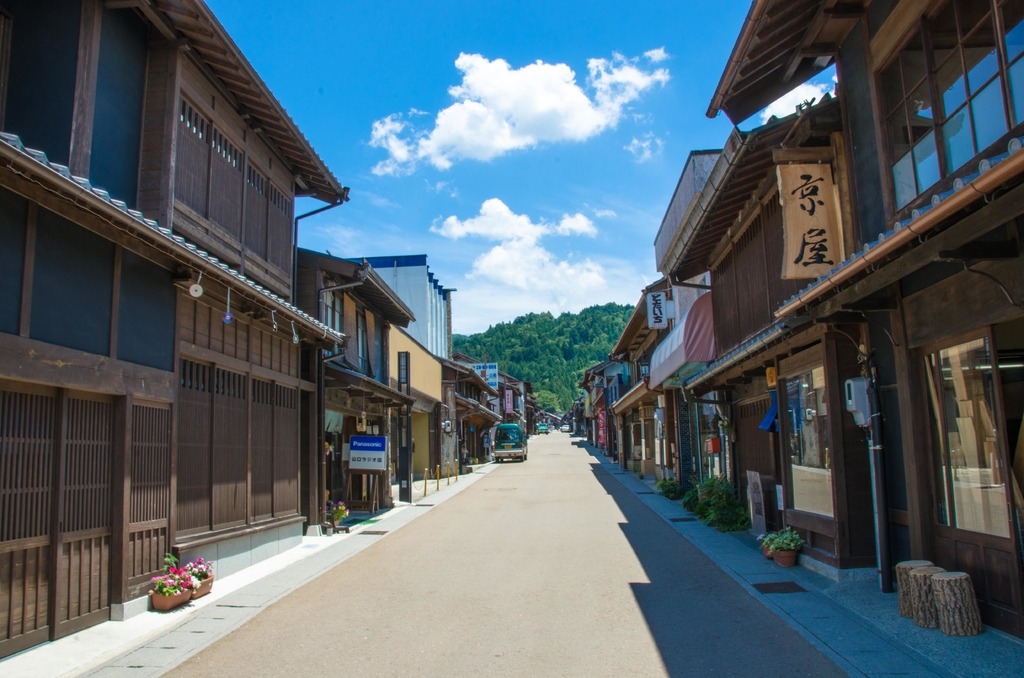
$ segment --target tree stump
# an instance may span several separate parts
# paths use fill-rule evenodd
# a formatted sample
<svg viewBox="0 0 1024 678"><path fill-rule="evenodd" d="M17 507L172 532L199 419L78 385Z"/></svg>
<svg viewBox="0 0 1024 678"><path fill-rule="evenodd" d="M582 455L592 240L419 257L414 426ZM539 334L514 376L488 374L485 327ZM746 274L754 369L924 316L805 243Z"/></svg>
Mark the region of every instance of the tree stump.
<svg viewBox="0 0 1024 678"><path fill-rule="evenodd" d="M928 628L934 628L938 626L938 622L932 588L932 576L945 571L942 567L929 566L916 568L910 571L908 579L909 583L909 593L914 621L917 626Z"/></svg>
<svg viewBox="0 0 1024 678"><path fill-rule="evenodd" d="M978 635L982 629L979 610L970 576L964 572L944 572L933 575L931 582L939 629L947 635L960 636Z"/></svg>
<svg viewBox="0 0 1024 678"><path fill-rule="evenodd" d="M898 594L899 615L902 617L912 617L913 613L909 595L909 575L910 571L918 567L925 567L934 565L931 561L923 560L909 560L898 563L895 568Z"/></svg>

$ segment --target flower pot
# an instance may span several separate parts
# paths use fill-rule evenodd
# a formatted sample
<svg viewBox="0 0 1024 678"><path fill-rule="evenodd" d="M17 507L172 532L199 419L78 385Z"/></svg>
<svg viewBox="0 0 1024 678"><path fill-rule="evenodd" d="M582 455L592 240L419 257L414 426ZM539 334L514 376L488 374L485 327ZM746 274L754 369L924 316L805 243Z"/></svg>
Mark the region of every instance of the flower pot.
<svg viewBox="0 0 1024 678"><path fill-rule="evenodd" d="M799 551L793 550L784 551L782 550L777 550L772 553L772 557L779 566L784 567L791 567L795 565L797 561Z"/></svg>
<svg viewBox="0 0 1024 678"><path fill-rule="evenodd" d="M166 612L189 602L192 596L192 590L185 590L175 594L168 595L160 594L150 590L148 594L150 598L153 610Z"/></svg>
<svg viewBox="0 0 1024 678"><path fill-rule="evenodd" d="M766 544L762 543L761 548L763 554L766 559L771 560L773 559L773 553L770 547Z"/></svg>
<svg viewBox="0 0 1024 678"><path fill-rule="evenodd" d="M334 525L330 522L322 524L322 528L324 536L333 536L334 530Z"/></svg>
<svg viewBox="0 0 1024 678"><path fill-rule="evenodd" d="M193 589L191 597L193 599L199 598L208 594L211 592L214 579L214 575L210 574L208 577L200 581L199 585Z"/></svg>

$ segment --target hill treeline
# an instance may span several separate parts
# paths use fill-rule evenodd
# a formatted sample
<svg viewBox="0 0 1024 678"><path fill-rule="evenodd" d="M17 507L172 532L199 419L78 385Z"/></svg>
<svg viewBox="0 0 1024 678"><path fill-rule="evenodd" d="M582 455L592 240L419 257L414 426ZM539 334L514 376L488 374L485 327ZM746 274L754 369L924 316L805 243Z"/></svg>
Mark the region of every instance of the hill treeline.
<svg viewBox="0 0 1024 678"><path fill-rule="evenodd" d="M550 412L565 412L579 393L578 383L585 369L606 359L620 336L633 310L631 306L610 303L583 309L578 313L563 313L556 317L548 312L527 314L507 323L500 323L479 334L453 336L453 351L465 354L481 362L496 362L500 371L531 382L539 407Z"/></svg>

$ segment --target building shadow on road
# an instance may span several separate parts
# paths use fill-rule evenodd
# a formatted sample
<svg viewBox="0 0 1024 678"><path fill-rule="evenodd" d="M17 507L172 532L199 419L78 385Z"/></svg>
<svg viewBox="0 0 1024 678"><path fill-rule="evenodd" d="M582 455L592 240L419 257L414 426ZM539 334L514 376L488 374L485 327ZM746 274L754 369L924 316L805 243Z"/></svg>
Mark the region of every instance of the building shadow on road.
<svg viewBox="0 0 1024 678"><path fill-rule="evenodd" d="M631 583L633 594L660 654L668 675L679 676L708 672L730 675L776 675L784 669L787 675L846 675L840 669L773 614L653 511L632 491L611 475L632 473L598 463L591 466L595 479L616 503L624 518L620 527L649 581ZM776 662L762 663L762 657L785 657L786 670Z"/></svg>

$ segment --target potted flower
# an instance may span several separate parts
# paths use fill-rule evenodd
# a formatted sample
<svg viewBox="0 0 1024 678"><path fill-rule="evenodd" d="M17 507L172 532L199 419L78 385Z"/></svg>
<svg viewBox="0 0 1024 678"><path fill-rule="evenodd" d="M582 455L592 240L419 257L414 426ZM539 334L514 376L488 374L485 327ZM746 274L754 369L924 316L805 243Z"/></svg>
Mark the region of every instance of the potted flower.
<svg viewBox="0 0 1024 678"><path fill-rule="evenodd" d="M327 504L327 511L331 514L333 525L334 527L338 527L343 520L349 515L349 511L343 501L332 502L328 501Z"/></svg>
<svg viewBox="0 0 1024 678"><path fill-rule="evenodd" d="M199 557L185 565L185 569L198 583L193 589L191 598L199 598L211 592L214 578L213 567L212 562L206 560L201 557Z"/></svg>
<svg viewBox="0 0 1024 678"><path fill-rule="evenodd" d="M806 542L797 531L790 526L787 526L780 531L766 534L762 541L762 545L766 542L775 562L784 568L796 565L798 554Z"/></svg>
<svg viewBox="0 0 1024 678"><path fill-rule="evenodd" d="M765 558L769 560L772 560L772 552L770 544L770 539L774 534L773 532L761 533L757 538L757 542L759 545Z"/></svg>
<svg viewBox="0 0 1024 678"><path fill-rule="evenodd" d="M165 555L165 573L151 579L152 587L148 592L154 610L168 611L186 603L191 599L193 589L198 583L185 567L178 567L178 559L169 553Z"/></svg>

